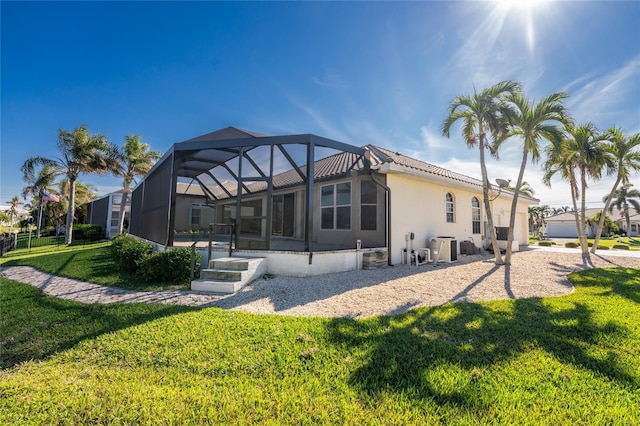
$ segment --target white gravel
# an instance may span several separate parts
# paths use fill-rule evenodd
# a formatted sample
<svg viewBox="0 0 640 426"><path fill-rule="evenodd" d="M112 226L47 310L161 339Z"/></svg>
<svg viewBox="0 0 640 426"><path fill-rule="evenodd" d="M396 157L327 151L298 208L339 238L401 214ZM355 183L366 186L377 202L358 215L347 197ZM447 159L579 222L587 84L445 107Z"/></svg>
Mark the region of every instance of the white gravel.
<svg viewBox="0 0 640 426"><path fill-rule="evenodd" d="M583 269L580 251L559 249L547 250L531 249L513 254L511 268L495 265L493 255L461 256L458 262L447 264L412 266L402 265L376 270L365 270L303 278L296 278L280 276L269 279L260 279L245 287L239 292L213 303L214 306L248 312L301 316L338 317L361 318L402 313L417 307L440 305L448 302L479 301L536 297L561 296L570 293L574 290L566 278L570 272ZM595 267L640 267L640 257L624 257L628 253L603 254L591 255Z"/></svg>
<svg viewBox="0 0 640 426"><path fill-rule="evenodd" d="M176 304L192 306L212 306L255 313L301 316L364 318L374 316L403 313L415 307L440 305L449 302L479 301L536 297L562 296L571 293L573 289L566 278L569 273L583 269L580 251L575 249L537 247L513 254L511 268L495 265L493 255L460 256L456 263L427 264L418 267L403 265L374 270L364 270L302 278L278 276L268 279L260 278L230 297L187 291L171 291L141 292L112 288L51 275L26 266L3 267L0 272L5 277L33 285L52 296L87 303L127 303L138 302ZM592 255L593 264L598 267L640 267L640 252L628 252L612 250Z"/></svg>

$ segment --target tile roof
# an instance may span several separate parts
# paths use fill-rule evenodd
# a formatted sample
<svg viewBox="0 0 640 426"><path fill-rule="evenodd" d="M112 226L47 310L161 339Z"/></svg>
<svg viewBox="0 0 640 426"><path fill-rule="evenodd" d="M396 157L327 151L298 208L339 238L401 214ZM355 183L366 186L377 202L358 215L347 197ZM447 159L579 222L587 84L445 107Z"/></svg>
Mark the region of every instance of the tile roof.
<svg viewBox="0 0 640 426"><path fill-rule="evenodd" d="M449 170L393 151L373 145L364 146L372 152L372 167L375 165L381 165L386 163L399 165L423 172L427 174L436 176L476 186L482 187L483 185L481 180L458 173ZM500 188L497 185L491 184L491 189L496 191ZM512 191L503 189L502 192L513 194ZM521 197L532 199L534 198L521 195Z"/></svg>

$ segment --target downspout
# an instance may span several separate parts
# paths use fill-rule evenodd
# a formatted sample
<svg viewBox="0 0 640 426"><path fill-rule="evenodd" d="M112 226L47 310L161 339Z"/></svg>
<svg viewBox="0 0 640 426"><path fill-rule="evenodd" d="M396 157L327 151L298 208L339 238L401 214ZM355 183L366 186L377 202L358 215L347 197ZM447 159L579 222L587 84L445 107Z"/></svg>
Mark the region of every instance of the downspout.
<svg viewBox="0 0 640 426"><path fill-rule="evenodd" d="M376 180L375 177L376 171L371 169L370 175L373 182L385 190L386 194L387 207L386 224L386 236L388 255L388 266L393 266L391 259L391 222L391 190L388 186L383 183Z"/></svg>

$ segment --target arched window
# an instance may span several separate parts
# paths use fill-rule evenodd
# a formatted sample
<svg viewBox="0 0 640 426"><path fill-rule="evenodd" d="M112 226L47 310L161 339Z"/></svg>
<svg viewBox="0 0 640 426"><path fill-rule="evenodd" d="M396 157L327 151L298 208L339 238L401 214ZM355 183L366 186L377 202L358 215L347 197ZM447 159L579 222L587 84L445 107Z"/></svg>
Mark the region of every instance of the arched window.
<svg viewBox="0 0 640 426"><path fill-rule="evenodd" d="M471 202L472 206L471 205L472 211L472 234L481 234L481 222L480 203L477 197L473 197Z"/></svg>
<svg viewBox="0 0 640 426"><path fill-rule="evenodd" d="M449 223L454 223L455 221L454 198L452 194L447 192L446 197L446 221Z"/></svg>

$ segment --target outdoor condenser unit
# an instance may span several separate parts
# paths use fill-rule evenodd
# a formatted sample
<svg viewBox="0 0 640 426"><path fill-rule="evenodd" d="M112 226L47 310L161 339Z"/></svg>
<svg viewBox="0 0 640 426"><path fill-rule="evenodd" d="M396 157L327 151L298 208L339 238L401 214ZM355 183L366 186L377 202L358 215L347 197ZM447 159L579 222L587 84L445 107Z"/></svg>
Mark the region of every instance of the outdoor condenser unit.
<svg viewBox="0 0 640 426"><path fill-rule="evenodd" d="M434 250L439 250L438 257L438 262L446 262L450 263L456 261L458 256L457 245L457 240L452 237L436 237L430 239L430 248L432 253L432 257L435 258L434 254Z"/></svg>

